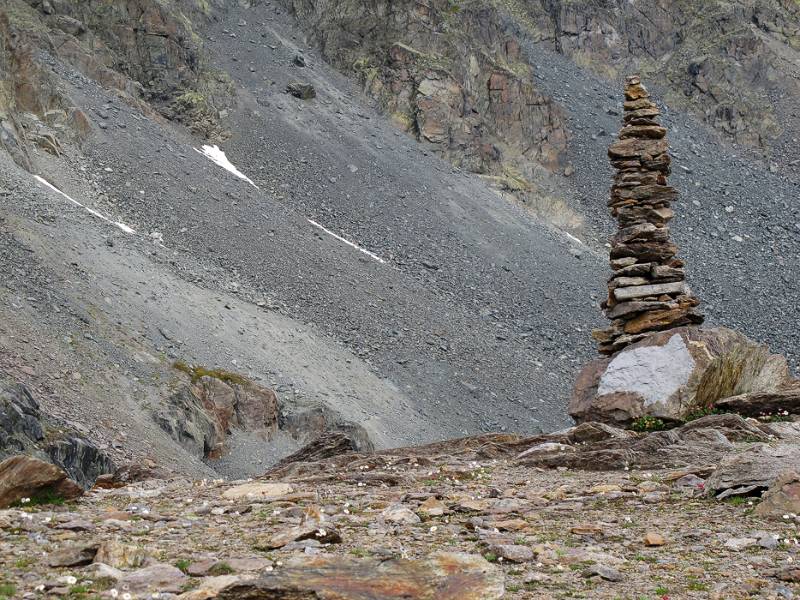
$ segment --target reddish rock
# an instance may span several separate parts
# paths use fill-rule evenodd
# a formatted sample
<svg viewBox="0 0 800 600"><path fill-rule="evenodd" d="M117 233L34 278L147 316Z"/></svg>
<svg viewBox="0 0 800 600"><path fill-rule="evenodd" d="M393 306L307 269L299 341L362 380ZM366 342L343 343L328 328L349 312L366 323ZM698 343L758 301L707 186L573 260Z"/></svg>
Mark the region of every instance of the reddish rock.
<svg viewBox="0 0 800 600"><path fill-rule="evenodd" d="M795 471L788 471L779 476L762 497L761 501L756 507L754 513L760 516L767 516L781 518L785 515L790 514L800 515L800 475Z"/></svg>
<svg viewBox="0 0 800 600"><path fill-rule="evenodd" d="M49 496L65 499L74 499L83 494L83 489L68 477L67 473L60 468L52 464L30 456L18 455L7 459L0 464L0 508L5 508L25 498L32 499L39 497L45 498Z"/></svg>
<svg viewBox="0 0 800 600"><path fill-rule="evenodd" d="M504 597L503 573L479 556L455 553L440 553L421 560L393 560L359 559L337 556L300 558L288 561L280 570L266 574L257 580L239 582L223 589L218 596L218 600L251 600L271 598L323 598L341 600L427 600L435 598L441 600L494 600Z"/></svg>

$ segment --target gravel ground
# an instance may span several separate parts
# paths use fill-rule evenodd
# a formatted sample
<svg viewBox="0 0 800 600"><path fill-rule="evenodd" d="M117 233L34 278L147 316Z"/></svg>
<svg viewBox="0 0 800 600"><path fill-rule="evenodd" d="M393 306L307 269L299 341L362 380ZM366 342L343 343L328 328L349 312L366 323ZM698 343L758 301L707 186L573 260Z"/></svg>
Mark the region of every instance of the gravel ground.
<svg viewBox="0 0 800 600"><path fill-rule="evenodd" d="M41 586L55 595L66 589L105 599L131 591L135 599L157 592L165 599L183 591L185 600L215 597L208 590L263 575L271 577L287 572L293 561L327 559L334 572L322 583L351 591L344 568L348 561L419 559L437 552L466 552L501 579L506 598L543 600L569 598L645 600L694 599L730 600L743 598L786 599L798 597L798 529L792 520L770 519L753 514L754 501L720 502L697 495L698 489L675 484L681 473L638 471L595 473L527 468L506 459L471 459L463 441L434 448L336 460L336 472L312 463L295 465L295 474L266 482L150 481L115 490L100 490L62 506L27 506L0 512L0 582L26 595ZM407 562L406 572L419 580L407 589L398 580L383 581L381 598L429 598L419 590L430 574L422 568ZM468 579L459 597L486 598L475 590L482 582ZM379 580L383 569L372 567L371 580ZM312 577L313 567L307 562L305 577ZM108 566L88 565L93 559ZM211 578L228 574L226 581Z"/></svg>

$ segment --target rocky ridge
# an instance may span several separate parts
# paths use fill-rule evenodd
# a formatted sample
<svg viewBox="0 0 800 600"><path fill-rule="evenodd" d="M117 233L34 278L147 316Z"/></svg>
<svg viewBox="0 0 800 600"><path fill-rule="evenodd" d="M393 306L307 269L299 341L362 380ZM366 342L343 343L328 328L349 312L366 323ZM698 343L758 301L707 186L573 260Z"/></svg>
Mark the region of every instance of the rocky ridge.
<svg viewBox="0 0 800 600"><path fill-rule="evenodd" d="M797 421L766 422L729 415L707 416L671 432L637 433L591 422L557 434L531 438L494 434L377 453L348 453L288 462L255 480L224 482L156 479L93 491L78 500L55 505L27 501L0 512L2 588L6 596L115 598L120 596L192 599L326 597L347 599L384 598L696 598L792 598L800 591L797 476L789 473L799 454Z"/></svg>

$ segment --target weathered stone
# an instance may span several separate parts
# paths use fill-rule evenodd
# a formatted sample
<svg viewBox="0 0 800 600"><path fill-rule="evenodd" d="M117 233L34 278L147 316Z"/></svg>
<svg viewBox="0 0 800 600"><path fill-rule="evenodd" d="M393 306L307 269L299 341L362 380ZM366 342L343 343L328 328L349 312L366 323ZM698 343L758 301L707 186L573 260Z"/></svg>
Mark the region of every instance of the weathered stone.
<svg viewBox="0 0 800 600"><path fill-rule="evenodd" d="M800 515L800 475L795 471L790 471L781 474L772 484L766 493L762 496L762 500L756 507L754 511L756 515L780 518L788 514Z"/></svg>
<svg viewBox="0 0 800 600"><path fill-rule="evenodd" d="M253 600L275 598L358 600L378 599L387 600L426 600L434 598L457 598L461 600L495 600L504 596L503 573L480 556L452 553L438 553L422 560L396 560L356 559L345 557L315 557L291 559L278 571L266 574L257 580L236 583L222 590L218 596L219 600Z"/></svg>
<svg viewBox="0 0 800 600"><path fill-rule="evenodd" d="M266 539L258 543L258 548L273 549L281 548L293 542L299 542L307 540L312 540L321 544L330 544L341 543L342 539L337 529L332 524L327 524L316 518L305 518L302 524L277 533Z"/></svg>
<svg viewBox="0 0 800 600"><path fill-rule="evenodd" d="M657 140L633 138L628 138L614 142L609 148L608 153L609 157L615 160L650 157L649 159L668 152L668 144L664 139Z"/></svg>
<svg viewBox="0 0 800 600"><path fill-rule="evenodd" d="M625 317L652 310L662 310L672 308L672 303L668 302L634 300L615 304L605 312L606 316L610 319L615 319Z"/></svg>
<svg viewBox="0 0 800 600"><path fill-rule="evenodd" d="M176 567L167 564L157 563L126 574L119 582L120 587L127 590L132 594L175 593L180 592L188 577Z"/></svg>
<svg viewBox="0 0 800 600"><path fill-rule="evenodd" d="M86 565L92 563L97 552L99 544L93 542L79 545L70 546L50 553L47 558L48 565L52 567L74 567Z"/></svg>
<svg viewBox="0 0 800 600"><path fill-rule="evenodd" d="M681 327L676 329L650 334L643 340L627 347L612 359L595 360L583 369L576 382L569 412L576 421L602 421L614 424L627 424L642 416L650 416L670 421L680 421L693 412L713 407L721 398L759 391L768 392L780 389L790 380L785 359L769 353L768 349L731 330L720 328Z"/></svg>
<svg viewBox="0 0 800 600"><path fill-rule="evenodd" d="M534 554L532 550L529 546L513 544L494 544L489 546L488 551L498 557L510 562L518 563L529 562L534 559Z"/></svg>
<svg viewBox="0 0 800 600"><path fill-rule="evenodd" d="M226 499L233 500L245 499L252 501L269 501L276 500L291 493L295 490L292 485L287 483L255 482L238 485L223 492L222 497Z"/></svg>
<svg viewBox="0 0 800 600"><path fill-rule="evenodd" d="M623 128L619 134L621 139L629 138L658 139L665 137L667 129L657 125L630 125Z"/></svg>
<svg viewBox="0 0 800 600"><path fill-rule="evenodd" d="M83 489L73 481L68 478L67 473L57 466L29 456L18 455L7 459L0 464L0 508L4 508L25 498L34 499L41 498L44 502L50 497L64 499L73 499L83 494Z"/></svg>
<svg viewBox="0 0 800 600"><path fill-rule="evenodd" d="M685 292L685 284L682 282L673 282L673 283L642 285L623 288L614 288L614 295L617 300L622 301L651 296L658 296L664 294L670 295L675 294L681 294Z"/></svg>
<svg viewBox="0 0 800 600"><path fill-rule="evenodd" d="M662 546L666 544L664 537L660 534L656 532L646 532L644 539L644 544L651 547L658 546Z"/></svg>
<svg viewBox="0 0 800 600"><path fill-rule="evenodd" d="M774 485L781 475L796 469L800 461L800 449L797 445L781 444L773 446L758 443L748 445L743 451L729 454L724 457L716 471L707 480L706 489L721 499L733 495L747 495L767 489Z"/></svg>
<svg viewBox="0 0 800 600"><path fill-rule="evenodd" d="M773 391L747 393L720 399L715 403L715 407L719 409L749 416L754 416L778 414L800 414L800 388L796 387L784 390L780 389Z"/></svg>
<svg viewBox="0 0 800 600"><path fill-rule="evenodd" d="M143 565L148 558L148 554L144 549L140 547L122 543L116 540L106 540L101 543L94 558L94 562L105 564L115 568L137 568Z"/></svg>
<svg viewBox="0 0 800 600"><path fill-rule="evenodd" d="M316 95L316 90L312 84L301 82L290 82L286 88L286 92L299 99L306 100L313 99Z"/></svg>
<svg viewBox="0 0 800 600"><path fill-rule="evenodd" d="M414 524L420 522L420 518L412 511L408 507L398 504L387 507L381 514L382 518L389 523L404 524Z"/></svg>

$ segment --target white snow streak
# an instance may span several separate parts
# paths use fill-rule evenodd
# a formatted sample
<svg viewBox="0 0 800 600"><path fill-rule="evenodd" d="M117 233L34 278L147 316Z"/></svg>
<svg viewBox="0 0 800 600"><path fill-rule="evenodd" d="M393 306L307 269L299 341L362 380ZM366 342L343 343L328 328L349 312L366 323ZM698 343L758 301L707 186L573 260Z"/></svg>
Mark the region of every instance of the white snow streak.
<svg viewBox="0 0 800 600"><path fill-rule="evenodd" d="M213 162L241 179L246 181L256 188L259 189L257 185L229 161L224 151L215 145L203 145L201 150L194 148L195 151L205 156Z"/></svg>
<svg viewBox="0 0 800 600"><path fill-rule="evenodd" d="M62 196L75 205L83 209L94 216L115 226L122 230L124 232L130 234L134 234L136 233L132 228L125 224L120 222L116 222L95 210L80 203L69 196L38 175L34 175L34 178L39 182Z"/></svg>
<svg viewBox="0 0 800 600"><path fill-rule="evenodd" d="M340 241L348 245L369 256L378 262L383 264L386 261L373 253L342 237L334 233L318 223L310 219L306 219L309 223L325 232Z"/></svg>
<svg viewBox="0 0 800 600"><path fill-rule="evenodd" d="M582 245L584 245L584 244L581 240L567 232L564 232L566 236L570 238L572 240Z"/></svg>

